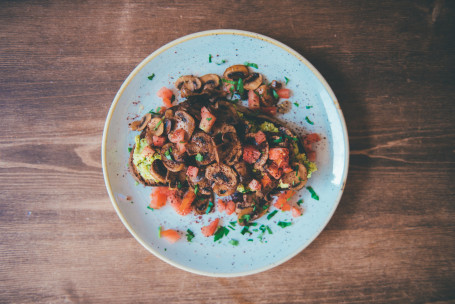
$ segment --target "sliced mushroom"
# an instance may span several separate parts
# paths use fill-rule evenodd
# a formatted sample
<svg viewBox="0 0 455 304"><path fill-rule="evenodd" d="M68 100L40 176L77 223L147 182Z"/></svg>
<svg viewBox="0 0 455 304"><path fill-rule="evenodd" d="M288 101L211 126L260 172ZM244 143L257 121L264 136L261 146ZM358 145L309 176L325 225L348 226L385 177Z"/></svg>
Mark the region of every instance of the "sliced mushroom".
<svg viewBox="0 0 455 304"><path fill-rule="evenodd" d="M246 66L242 65L235 65L228 67L225 71L223 75L227 79L236 81L237 80L240 78L244 79L248 77L249 73L248 69Z"/></svg>
<svg viewBox="0 0 455 304"><path fill-rule="evenodd" d="M282 86L283 85L279 82L275 80L274 80L270 83L270 87L277 90L281 88Z"/></svg>
<svg viewBox="0 0 455 304"><path fill-rule="evenodd" d="M168 133L168 137L169 139L173 138L173 133L175 130L182 129L186 132L186 135L184 141L188 141L191 137L194 131L195 127L195 121L193 117L186 112L184 111L180 111L180 110L175 112L175 123L171 132Z"/></svg>
<svg viewBox="0 0 455 304"><path fill-rule="evenodd" d="M238 174L239 176L240 182L246 184L251 180L251 173L249 168L245 162L244 161L240 161L234 164L234 168Z"/></svg>
<svg viewBox="0 0 455 304"><path fill-rule="evenodd" d="M155 159L152 163L150 169L150 173L153 178L154 179L159 182L161 183L165 183L166 181L167 170L162 161L158 159Z"/></svg>
<svg viewBox="0 0 455 304"><path fill-rule="evenodd" d="M195 213L200 215L212 212L214 211L214 198L213 193L208 194L210 195L205 195L197 196L193 203L193 209Z"/></svg>
<svg viewBox="0 0 455 304"><path fill-rule="evenodd" d="M236 213L238 217L238 223L243 226L248 224L248 223L257 219L264 215L268 211L269 205L265 199L259 198L255 193L243 194L243 200L236 203Z"/></svg>
<svg viewBox="0 0 455 304"><path fill-rule="evenodd" d="M147 125L150 121L151 119L151 115L150 113L146 113L141 119L141 120L134 121L129 125L132 131L142 131Z"/></svg>
<svg viewBox="0 0 455 304"><path fill-rule="evenodd" d="M173 159L173 151L177 149L176 145L172 143L169 143L164 145L161 149L160 153L161 155L161 159L165 167L170 171L174 172L178 172L182 170L186 166L182 163L180 163Z"/></svg>
<svg viewBox="0 0 455 304"><path fill-rule="evenodd" d="M220 78L218 75L214 74L207 74L202 76L201 75L200 79L202 83L203 90L212 90L218 88L220 83Z"/></svg>
<svg viewBox="0 0 455 304"><path fill-rule="evenodd" d="M197 187L196 186L197 184L200 193L204 195L208 195L212 193L212 188L210 183L205 176L205 171L202 169L200 169L197 176L193 178L191 177L187 177L188 184L193 188Z"/></svg>
<svg viewBox="0 0 455 304"><path fill-rule="evenodd" d="M166 182L168 183L168 187L173 190L177 190L182 188L186 186L186 175L185 170L180 170L182 171L176 172L168 171L166 177Z"/></svg>
<svg viewBox="0 0 455 304"><path fill-rule="evenodd" d="M222 196L229 195L235 192L238 184L238 180L237 173L229 166L222 164L211 164L206 170L205 176L210 182L214 183L213 188L214 191L217 195Z"/></svg>
<svg viewBox="0 0 455 304"><path fill-rule="evenodd" d="M254 90L258 88L262 83L263 79L262 74L254 72L255 73L251 73L248 77L243 80L243 85L244 89L249 90Z"/></svg>
<svg viewBox="0 0 455 304"><path fill-rule="evenodd" d="M291 172L285 174L281 177L280 184L284 186L285 185L289 186L283 188L288 188L292 190L299 190L303 188L306 184L307 182L307 171L306 167L302 164L298 163L294 163L291 168L295 168L295 170Z"/></svg>
<svg viewBox="0 0 455 304"><path fill-rule="evenodd" d="M226 123L230 125L237 125L239 121L239 116L236 109L233 105L233 104L229 102L224 100L221 100L217 102L217 104L218 108L216 110L214 115L217 117L217 122L220 123Z"/></svg>
<svg viewBox="0 0 455 304"><path fill-rule="evenodd" d="M153 136L160 136L163 134L164 130L164 126L163 122L161 118L156 117L152 119L151 120L147 127L147 131Z"/></svg>
<svg viewBox="0 0 455 304"><path fill-rule="evenodd" d="M270 88L266 85L260 85L256 90L260 97L260 101L264 107L265 106L268 107L273 106L275 105L277 101L273 95Z"/></svg>
<svg viewBox="0 0 455 304"><path fill-rule="evenodd" d="M182 97L186 97L191 95L195 93L201 89L202 83L200 79L199 78L192 75L187 75L179 77L175 83L175 87L181 91L181 95Z"/></svg>
<svg viewBox="0 0 455 304"><path fill-rule="evenodd" d="M196 131L192 138L190 142L186 146L188 155L195 155L200 154L202 158L197 157L196 162L198 165L202 165L204 166L209 164L216 160L216 148L212 138L207 133L200 131Z"/></svg>

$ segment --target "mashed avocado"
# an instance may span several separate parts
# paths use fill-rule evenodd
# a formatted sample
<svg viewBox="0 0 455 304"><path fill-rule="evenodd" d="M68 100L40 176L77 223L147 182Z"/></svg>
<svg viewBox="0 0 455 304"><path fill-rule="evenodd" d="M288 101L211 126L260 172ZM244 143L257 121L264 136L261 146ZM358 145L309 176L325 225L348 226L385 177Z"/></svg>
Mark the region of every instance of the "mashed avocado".
<svg viewBox="0 0 455 304"><path fill-rule="evenodd" d="M152 162L156 159L161 159L160 153L156 153L152 156L144 156L142 153L143 149L148 146L146 139L141 139L138 134L135 138L135 144L136 142L135 148L133 154L133 163L136 167L139 173L144 179L151 180L158 182L150 175L150 169Z"/></svg>
<svg viewBox="0 0 455 304"><path fill-rule="evenodd" d="M317 171L318 169L315 163L309 161L305 153L300 153L300 151L298 147L297 142L293 141L292 142L292 149L295 156L296 154L296 159L299 163L303 164L306 168L308 173L307 177L310 178L313 172Z"/></svg>
<svg viewBox="0 0 455 304"><path fill-rule="evenodd" d="M264 122L259 126L260 130L267 132L273 132L278 133L279 131L278 129L273 123L269 122Z"/></svg>

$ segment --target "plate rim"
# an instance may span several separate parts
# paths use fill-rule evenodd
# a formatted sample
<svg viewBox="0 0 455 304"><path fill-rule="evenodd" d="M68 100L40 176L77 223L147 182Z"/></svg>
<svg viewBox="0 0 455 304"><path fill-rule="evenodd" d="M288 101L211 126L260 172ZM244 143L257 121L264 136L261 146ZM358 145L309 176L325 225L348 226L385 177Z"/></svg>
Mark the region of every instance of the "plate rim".
<svg viewBox="0 0 455 304"><path fill-rule="evenodd" d="M196 32L176 39L162 46L143 59L126 78L117 92L109 109L103 129L102 144L101 150L103 175L108 194L114 208L122 223L138 242L151 253L165 262L175 267L188 272L211 277L237 277L250 275L266 271L284 263L296 256L306 248L318 237L328 224L338 206L345 188L349 166L349 143L346 123L341 109L337 99L333 91L325 79L317 69L302 55L290 47L270 37L260 34L248 31L232 29L218 29ZM108 173L106 155L106 148L107 136L114 111L118 103L126 88L135 76L151 61L160 54L169 49L188 40L213 35L232 35L245 36L265 41L281 48L295 57L311 70L311 71L321 82L333 101L341 123L345 152L344 169L342 181L342 186L335 200L335 202L326 221L312 237L294 252L278 261L272 263L268 265L252 270L229 273L204 271L183 265L172 260L161 254L152 247L145 243L128 222L122 213L118 205L112 190Z"/></svg>

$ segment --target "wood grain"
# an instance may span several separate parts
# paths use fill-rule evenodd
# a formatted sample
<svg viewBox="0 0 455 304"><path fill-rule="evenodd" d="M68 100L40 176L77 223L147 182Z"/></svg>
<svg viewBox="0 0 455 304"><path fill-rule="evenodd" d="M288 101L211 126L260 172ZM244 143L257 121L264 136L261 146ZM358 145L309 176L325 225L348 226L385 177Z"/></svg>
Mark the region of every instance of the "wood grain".
<svg viewBox="0 0 455 304"><path fill-rule="evenodd" d="M122 1L3 1L0 5L0 239L0 303L7 303L409 303L455 303L455 122L455 6L453 1L227 1L209 3L205 1ZM175 269L151 255L132 238L115 214L105 190L100 161L100 146L105 117L116 92L127 75L143 58L162 45L185 34L214 28L233 28L254 31L280 40L304 55L325 77L339 99L349 129L351 153L349 178L340 205L326 229L306 250L285 264L264 273L236 279L220 279L198 276Z"/></svg>

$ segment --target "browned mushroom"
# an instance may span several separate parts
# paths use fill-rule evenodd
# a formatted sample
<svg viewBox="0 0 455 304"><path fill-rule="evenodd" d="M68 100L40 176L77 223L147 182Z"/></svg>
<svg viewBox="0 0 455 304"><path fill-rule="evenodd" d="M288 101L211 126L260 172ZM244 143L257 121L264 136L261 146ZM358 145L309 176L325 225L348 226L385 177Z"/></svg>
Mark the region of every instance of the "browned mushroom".
<svg viewBox="0 0 455 304"><path fill-rule="evenodd" d="M185 170L180 170L182 171L176 172L168 171L166 177L166 181L168 184L169 189L173 190L177 190L181 188L186 186L186 175Z"/></svg>
<svg viewBox="0 0 455 304"><path fill-rule="evenodd" d="M151 115L150 113L146 113L141 119L141 120L134 121L129 125L132 131L142 131L147 125L150 121L151 119Z"/></svg>
<svg viewBox="0 0 455 304"><path fill-rule="evenodd" d="M201 169L199 169L196 177L192 177L188 176L187 179L188 183L192 188L196 188L196 185L198 188L200 193L204 195L208 195L212 193L212 188L210 183L205 176L205 170Z"/></svg>
<svg viewBox="0 0 455 304"><path fill-rule="evenodd" d="M152 163L150 169L150 174L153 178L155 180L158 182L163 183L167 182L166 181L167 170L162 161L158 159L155 159Z"/></svg>
<svg viewBox="0 0 455 304"><path fill-rule="evenodd" d="M185 142L189 140L193 133L195 128L195 121L193 117L186 112L184 111L180 111L180 110L175 112L175 116L174 117L175 121L174 125L172 129L168 134L168 138L172 143L174 138L174 131L181 129L185 131L186 133L184 140Z"/></svg>
<svg viewBox="0 0 455 304"><path fill-rule="evenodd" d="M234 164L234 168L238 174L239 176L240 181L242 184L246 184L252 179L250 169L244 161L240 161Z"/></svg>
<svg viewBox="0 0 455 304"><path fill-rule="evenodd" d="M200 215L209 213L214 211L215 210L214 205L214 198L213 193L211 193L207 195L198 195L194 201L192 205L193 205L193 209L195 213Z"/></svg>
<svg viewBox="0 0 455 304"><path fill-rule="evenodd" d="M224 78L231 80L237 81L240 78L244 79L248 77L249 73L248 69L246 66L242 65L234 65L229 67L228 67L223 74Z"/></svg>
<svg viewBox="0 0 455 304"><path fill-rule="evenodd" d="M243 226L256 219L264 215L267 211L269 206L266 200L260 198L254 193L243 194L243 200L236 203L236 213L238 217L238 223Z"/></svg>
<svg viewBox="0 0 455 304"><path fill-rule="evenodd" d="M181 91L181 95L182 97L186 97L198 92L201 88L202 84L201 80L199 78L192 75L187 75L179 77L175 83L175 87Z"/></svg>
<svg viewBox="0 0 455 304"><path fill-rule="evenodd" d="M251 143L255 144L257 149L261 152L261 156L259 158L254 164L254 168L257 170L264 171L264 165L265 165L268 158L269 150L269 145L267 141L267 140L258 145L257 144L255 140L255 133L249 133L245 136L245 140L249 143Z"/></svg>
<svg viewBox="0 0 455 304"><path fill-rule="evenodd" d="M214 74L207 74L200 77L202 84L203 91L209 91L218 88L220 83L220 78L218 75Z"/></svg>
<svg viewBox="0 0 455 304"><path fill-rule="evenodd" d="M185 166L182 162L178 162L174 159L173 155L177 149L176 145L172 143L169 143L164 145L161 149L160 153L161 155L161 159L165 167L170 171L174 172L178 172L182 170Z"/></svg>
<svg viewBox="0 0 455 304"><path fill-rule="evenodd" d="M254 90L258 88L262 83L263 79L262 74L254 72L255 73L251 73L248 77L243 80L243 85L244 89L249 90Z"/></svg>
<svg viewBox="0 0 455 304"><path fill-rule="evenodd" d="M211 136L206 133L201 131L196 131L192 138L190 142L186 146L188 155L196 155L196 164L205 166L215 161L216 157L216 149L215 145Z"/></svg>
<svg viewBox="0 0 455 304"><path fill-rule="evenodd" d="M163 122L161 118L156 117L152 119L151 120L147 127L147 131L150 135L155 136L160 136L163 134L164 130L164 126Z"/></svg>
<svg viewBox="0 0 455 304"><path fill-rule="evenodd" d="M210 182L214 183L213 189L216 194L220 196L225 196L234 193L236 189L238 184L238 180L237 173L229 166L222 164L211 164L206 170L205 176Z"/></svg>
<svg viewBox="0 0 455 304"><path fill-rule="evenodd" d="M292 168L294 168L294 170L290 172L283 175L280 180L280 187L283 188L288 188L292 190L299 190L303 188L306 184L307 182L307 171L306 167L302 164L298 163L293 163Z"/></svg>
<svg viewBox="0 0 455 304"><path fill-rule="evenodd" d="M256 91L259 95L261 104L266 107L274 106L275 105L277 101L272 92L270 88L266 85L260 85L256 90Z"/></svg>

